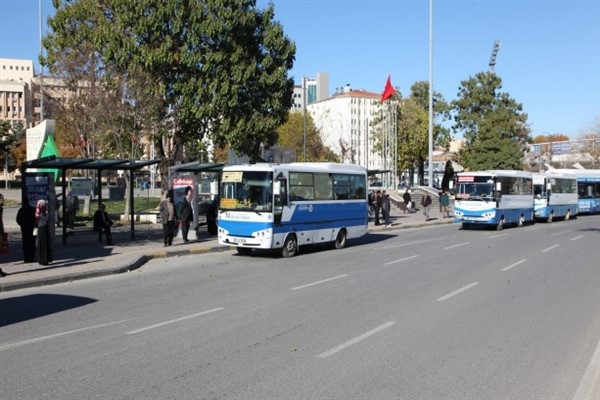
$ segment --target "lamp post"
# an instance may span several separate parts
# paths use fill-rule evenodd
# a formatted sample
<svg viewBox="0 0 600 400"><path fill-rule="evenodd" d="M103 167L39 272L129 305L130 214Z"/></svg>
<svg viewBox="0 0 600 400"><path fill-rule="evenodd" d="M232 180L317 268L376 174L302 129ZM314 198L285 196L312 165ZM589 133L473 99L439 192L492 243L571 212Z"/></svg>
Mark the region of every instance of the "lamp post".
<svg viewBox="0 0 600 400"><path fill-rule="evenodd" d="M307 111L306 106L307 108L306 93L306 77L302 77L303 97L303 150L304 162L308 161L307 160Z"/></svg>
<svg viewBox="0 0 600 400"><path fill-rule="evenodd" d="M433 111L433 0L430 0L429 25L429 38L430 36L429 45L429 108L428 145L428 178L429 188L433 187Z"/></svg>

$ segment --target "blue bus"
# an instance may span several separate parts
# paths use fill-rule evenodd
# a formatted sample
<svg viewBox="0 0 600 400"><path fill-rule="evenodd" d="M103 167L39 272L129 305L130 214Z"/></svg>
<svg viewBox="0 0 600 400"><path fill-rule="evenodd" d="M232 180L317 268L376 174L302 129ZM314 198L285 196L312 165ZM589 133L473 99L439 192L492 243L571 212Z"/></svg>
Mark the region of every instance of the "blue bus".
<svg viewBox="0 0 600 400"><path fill-rule="evenodd" d="M239 254L248 255L255 249L278 249L283 257L295 256L301 246L322 243L330 243L331 247L339 249L345 247L348 239L361 237L367 233L368 216L367 195L367 170L362 166L332 163L302 163L274 164L261 163L245 165L224 166L220 176L219 207L217 220L219 244L235 246Z"/></svg>
<svg viewBox="0 0 600 400"><path fill-rule="evenodd" d="M472 226L491 226L500 231L505 225L512 224L522 226L527 222L534 222L534 203L532 174L530 172L510 170L491 170L487 171L467 172L457 174L455 193L455 222L461 222L463 229L468 229Z"/></svg>
<svg viewBox="0 0 600 400"><path fill-rule="evenodd" d="M579 214L589 214L600 213L600 169L555 169L550 171L569 175L575 177L577 181L578 205Z"/></svg>
<svg viewBox="0 0 600 400"><path fill-rule="evenodd" d="M553 171L549 171L544 173L533 173L534 197L535 219L550 223L556 218L567 220L578 214L578 205L577 182L574 176L560 173Z"/></svg>

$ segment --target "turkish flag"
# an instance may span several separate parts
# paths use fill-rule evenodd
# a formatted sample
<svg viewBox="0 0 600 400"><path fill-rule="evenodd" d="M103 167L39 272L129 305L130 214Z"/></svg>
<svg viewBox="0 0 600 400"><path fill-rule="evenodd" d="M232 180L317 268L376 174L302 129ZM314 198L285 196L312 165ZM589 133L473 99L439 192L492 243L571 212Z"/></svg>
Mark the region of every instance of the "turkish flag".
<svg viewBox="0 0 600 400"><path fill-rule="evenodd" d="M382 95L381 102L383 102L390 98L395 92L395 90L392 85L390 76L388 76L384 91Z"/></svg>

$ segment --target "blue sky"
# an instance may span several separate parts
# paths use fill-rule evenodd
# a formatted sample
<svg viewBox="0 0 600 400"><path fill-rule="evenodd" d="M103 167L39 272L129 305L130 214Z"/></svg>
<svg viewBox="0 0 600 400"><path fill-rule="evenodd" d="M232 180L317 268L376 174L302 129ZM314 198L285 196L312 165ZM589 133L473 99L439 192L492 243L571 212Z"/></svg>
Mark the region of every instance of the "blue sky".
<svg viewBox="0 0 600 400"><path fill-rule="evenodd" d="M489 69L488 65L494 41L502 40L495 71L502 79L504 92L523 105L533 135L562 133L576 140L585 129L589 131L600 114L600 1L596 0L469 0L433 0L433 88L450 101L456 98L460 82ZM429 0L273 0L276 18L283 25L285 34L297 44L296 61L290 75L300 81L302 76L313 77L319 72L329 73L331 91L348 84L355 89L382 92L389 73L393 84L406 95L415 81L429 80ZM39 52L39 0L0 0L0 58L34 59L36 65ZM50 0L42 0L42 30L46 29L46 18L54 11ZM263 8L269 1L258 0L258 5Z"/></svg>

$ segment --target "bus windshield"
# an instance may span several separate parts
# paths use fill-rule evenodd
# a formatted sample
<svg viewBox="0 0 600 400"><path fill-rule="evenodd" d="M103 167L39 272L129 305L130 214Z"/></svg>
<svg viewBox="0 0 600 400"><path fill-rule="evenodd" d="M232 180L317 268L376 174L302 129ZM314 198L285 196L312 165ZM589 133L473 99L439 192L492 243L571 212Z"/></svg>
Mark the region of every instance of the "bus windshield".
<svg viewBox="0 0 600 400"><path fill-rule="evenodd" d="M492 200L494 197L493 183L471 183L459 183L456 190L456 198L459 199L484 200Z"/></svg>
<svg viewBox="0 0 600 400"><path fill-rule="evenodd" d="M228 171L223 173L221 183L219 203L219 209L224 210L267 212L272 212L272 197L273 174L269 171Z"/></svg>

